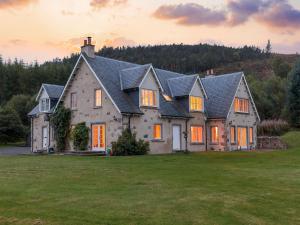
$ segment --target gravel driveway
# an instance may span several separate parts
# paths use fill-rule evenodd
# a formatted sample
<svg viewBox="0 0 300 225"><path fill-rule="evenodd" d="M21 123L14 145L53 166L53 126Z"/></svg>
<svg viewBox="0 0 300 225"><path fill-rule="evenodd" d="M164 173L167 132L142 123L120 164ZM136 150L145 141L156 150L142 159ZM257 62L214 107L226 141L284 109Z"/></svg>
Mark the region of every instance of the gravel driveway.
<svg viewBox="0 0 300 225"><path fill-rule="evenodd" d="M30 151L30 147L0 147L0 156L12 156L24 154L28 154L32 153Z"/></svg>

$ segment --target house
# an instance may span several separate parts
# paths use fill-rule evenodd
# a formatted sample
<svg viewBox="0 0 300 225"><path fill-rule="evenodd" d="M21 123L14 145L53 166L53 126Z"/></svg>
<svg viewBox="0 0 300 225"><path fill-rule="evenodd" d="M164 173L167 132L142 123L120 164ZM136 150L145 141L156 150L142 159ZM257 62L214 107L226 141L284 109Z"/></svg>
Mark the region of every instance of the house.
<svg viewBox="0 0 300 225"><path fill-rule="evenodd" d="M117 140L123 129L129 128L136 133L138 138L149 141L152 154L169 153L174 151L187 150L194 152L209 150L224 151L254 149L257 144L257 125L260 119L244 75L240 72L216 76L211 75L201 79L198 75L186 75L154 68L151 64L140 65L97 56L94 51L95 47L89 38L84 43L78 60L65 86L60 86L48 84L43 84L37 96L38 105L28 114L31 119L32 139L32 152L44 149L55 148L54 132L49 119L59 103L72 110L71 125L73 126L83 121L90 129L90 138L88 150L93 151L103 151L111 147L111 143ZM67 140L69 144L66 150L73 150L71 141Z"/></svg>

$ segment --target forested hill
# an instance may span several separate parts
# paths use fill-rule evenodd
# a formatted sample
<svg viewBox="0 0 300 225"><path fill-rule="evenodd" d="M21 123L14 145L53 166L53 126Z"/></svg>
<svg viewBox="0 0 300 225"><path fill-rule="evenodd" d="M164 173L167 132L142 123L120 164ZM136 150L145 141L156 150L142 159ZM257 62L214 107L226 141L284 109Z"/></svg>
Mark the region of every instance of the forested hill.
<svg viewBox="0 0 300 225"><path fill-rule="evenodd" d="M288 73L297 56L284 56L273 55L258 48L246 46L242 48L236 48L221 46L203 44L195 45L180 45L141 46L137 47L117 48L103 47L97 54L107 57L142 64L152 63L155 67L188 74L193 74L197 73L202 74L208 69L214 68L217 73L240 71L245 71L258 106L262 118L277 118L283 115L286 79ZM79 55L72 55L61 60L58 59L39 65L35 63L31 65L26 65L21 61L3 62L0 58L0 106L3 106L12 99L13 96L22 95L23 99L28 99L37 93L42 83L65 84ZM271 96L273 90L277 90L275 94ZM35 103L31 103L28 108ZM264 99L260 98L261 95Z"/></svg>

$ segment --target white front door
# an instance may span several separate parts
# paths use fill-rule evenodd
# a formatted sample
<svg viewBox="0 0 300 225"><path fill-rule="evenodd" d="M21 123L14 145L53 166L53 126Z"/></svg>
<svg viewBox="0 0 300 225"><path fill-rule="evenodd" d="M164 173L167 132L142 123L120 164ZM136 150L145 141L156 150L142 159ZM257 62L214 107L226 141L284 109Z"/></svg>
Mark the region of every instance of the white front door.
<svg viewBox="0 0 300 225"><path fill-rule="evenodd" d="M43 149L47 149L48 147L48 129L47 127L43 127L42 130L42 147Z"/></svg>
<svg viewBox="0 0 300 225"><path fill-rule="evenodd" d="M103 124L96 124L92 125L92 150L95 151L105 151L105 133L106 133L105 129L105 125Z"/></svg>
<svg viewBox="0 0 300 225"><path fill-rule="evenodd" d="M173 150L181 150L181 126L179 125L173 125Z"/></svg>

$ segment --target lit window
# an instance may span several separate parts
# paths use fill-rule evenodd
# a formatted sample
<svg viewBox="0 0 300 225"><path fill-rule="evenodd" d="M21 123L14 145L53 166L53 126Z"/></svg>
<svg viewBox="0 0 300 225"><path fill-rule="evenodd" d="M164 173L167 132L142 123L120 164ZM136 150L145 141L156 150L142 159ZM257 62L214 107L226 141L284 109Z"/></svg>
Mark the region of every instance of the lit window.
<svg viewBox="0 0 300 225"><path fill-rule="evenodd" d="M200 97L190 96L190 111L203 111L203 98Z"/></svg>
<svg viewBox="0 0 300 225"><path fill-rule="evenodd" d="M98 90L95 90L95 106L97 107L101 107L102 105L102 91L100 89L96 89Z"/></svg>
<svg viewBox="0 0 300 225"><path fill-rule="evenodd" d="M218 143L219 141L219 130L217 126L213 126L212 128L211 126L211 143Z"/></svg>
<svg viewBox="0 0 300 225"><path fill-rule="evenodd" d="M169 96L165 94L163 94L164 99L167 101L172 101L172 98Z"/></svg>
<svg viewBox="0 0 300 225"><path fill-rule="evenodd" d="M76 109L77 107L77 94L75 93L71 93L71 109Z"/></svg>
<svg viewBox="0 0 300 225"><path fill-rule="evenodd" d="M253 129L251 126L249 129L249 141L252 145L253 141Z"/></svg>
<svg viewBox="0 0 300 225"><path fill-rule="evenodd" d="M235 99L235 112L244 113L249 113L249 101L248 99L236 98Z"/></svg>
<svg viewBox="0 0 300 225"><path fill-rule="evenodd" d="M161 140L162 138L162 125L160 124L155 124L153 127L153 139L157 140Z"/></svg>
<svg viewBox="0 0 300 225"><path fill-rule="evenodd" d="M50 110L50 99L46 98L42 99L40 101L40 111L42 112L46 112Z"/></svg>
<svg viewBox="0 0 300 225"><path fill-rule="evenodd" d="M235 144L236 142L236 130L235 126L231 126L230 129L230 136L231 144Z"/></svg>
<svg viewBox="0 0 300 225"><path fill-rule="evenodd" d="M191 142L194 143L203 143L203 127L201 126L191 126Z"/></svg>
<svg viewBox="0 0 300 225"><path fill-rule="evenodd" d="M156 98L156 91L152 90L150 90L142 89L141 92L142 90L141 97L141 102L142 106L146 106L155 107L157 105Z"/></svg>

